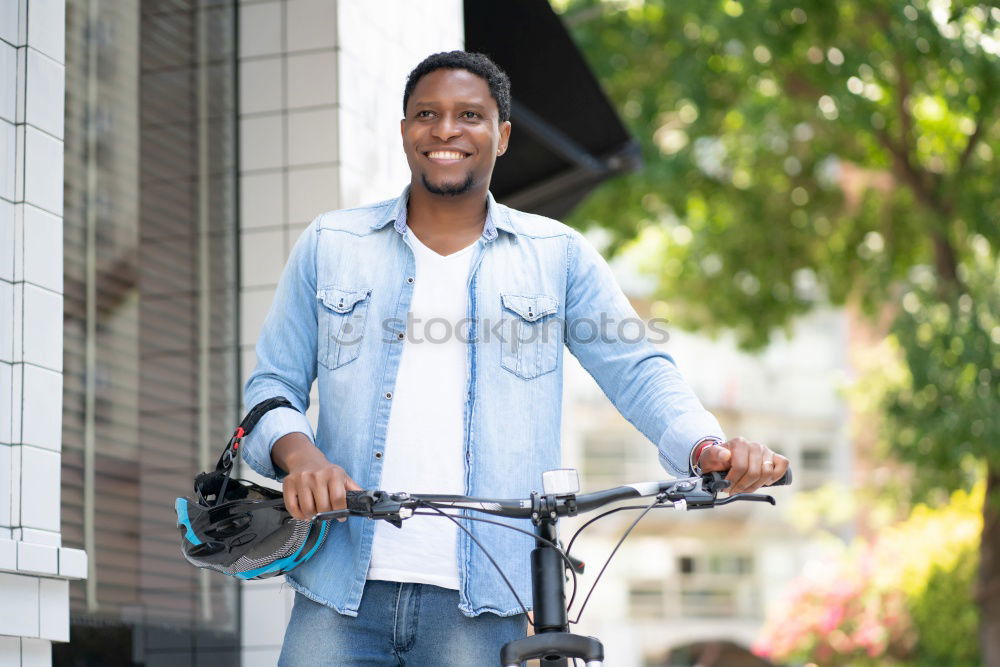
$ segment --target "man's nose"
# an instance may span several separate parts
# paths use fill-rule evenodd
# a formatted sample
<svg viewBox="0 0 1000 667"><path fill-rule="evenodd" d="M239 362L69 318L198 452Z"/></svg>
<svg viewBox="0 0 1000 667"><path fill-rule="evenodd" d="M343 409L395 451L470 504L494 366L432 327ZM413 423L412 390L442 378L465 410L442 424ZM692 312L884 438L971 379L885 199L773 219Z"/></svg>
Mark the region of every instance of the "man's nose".
<svg viewBox="0 0 1000 667"><path fill-rule="evenodd" d="M443 114L432 128L432 134L436 137L445 141L455 136L461 135L461 128L455 119Z"/></svg>

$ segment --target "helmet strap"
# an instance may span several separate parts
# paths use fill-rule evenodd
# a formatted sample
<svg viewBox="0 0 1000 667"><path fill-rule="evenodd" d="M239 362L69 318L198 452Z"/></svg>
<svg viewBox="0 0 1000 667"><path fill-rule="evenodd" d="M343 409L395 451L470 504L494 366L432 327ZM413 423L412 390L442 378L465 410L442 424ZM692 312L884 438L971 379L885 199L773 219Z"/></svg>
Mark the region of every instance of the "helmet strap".
<svg viewBox="0 0 1000 667"><path fill-rule="evenodd" d="M296 408L284 397L273 397L260 402L250 410L236 429L226 446L216 466L216 471L224 471L223 482L216 497L215 505L220 504L225 497L225 492L228 485L235 462L239 458L241 445L244 438L249 435L262 417L271 410L281 407Z"/></svg>

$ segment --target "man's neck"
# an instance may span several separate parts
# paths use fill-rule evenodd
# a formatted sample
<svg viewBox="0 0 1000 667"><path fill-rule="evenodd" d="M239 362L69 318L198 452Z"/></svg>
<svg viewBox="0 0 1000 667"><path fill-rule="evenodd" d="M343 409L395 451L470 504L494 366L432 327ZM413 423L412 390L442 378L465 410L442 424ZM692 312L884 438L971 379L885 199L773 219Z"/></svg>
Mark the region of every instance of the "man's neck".
<svg viewBox="0 0 1000 667"><path fill-rule="evenodd" d="M432 194L420 185L411 185L407 207L407 225L423 244L442 255L451 254L473 243L482 233L487 214L486 189L471 190L465 194L454 197Z"/></svg>

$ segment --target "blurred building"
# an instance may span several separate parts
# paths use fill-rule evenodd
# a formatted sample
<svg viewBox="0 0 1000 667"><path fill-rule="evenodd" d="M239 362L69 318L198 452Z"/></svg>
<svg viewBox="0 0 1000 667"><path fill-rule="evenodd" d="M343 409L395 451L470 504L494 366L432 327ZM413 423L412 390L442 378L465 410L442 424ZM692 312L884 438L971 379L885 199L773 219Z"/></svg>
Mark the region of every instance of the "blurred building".
<svg viewBox="0 0 1000 667"><path fill-rule="evenodd" d="M740 503L705 511L654 510L636 527L615 556L587 606L577 631L600 636L617 664L638 666L695 665L698 654L690 646L733 645L749 648L760 632L768 605L779 598L807 562L824 552L821 543L799 535L790 522L794 495L830 481L849 482L852 463L846 405L835 389L847 370L848 322L842 311L823 309L797 322L792 337L776 341L760 354L744 354L727 336L715 341L669 327L670 340L661 347L672 355L706 407L718 417L728 437L739 435L766 444L789 458L795 473L794 486L769 490L779 505ZM583 368L575 360L567 365L563 447L565 463L580 469L582 488L590 490L653 479L660 475L652 445L613 408ZM584 596L608 555L639 512L616 512L583 532L572 553L587 562L587 580L578 596ZM612 263L625 289L641 285L622 262ZM629 293L640 314L649 318L649 301ZM564 542L590 516L564 526Z"/></svg>

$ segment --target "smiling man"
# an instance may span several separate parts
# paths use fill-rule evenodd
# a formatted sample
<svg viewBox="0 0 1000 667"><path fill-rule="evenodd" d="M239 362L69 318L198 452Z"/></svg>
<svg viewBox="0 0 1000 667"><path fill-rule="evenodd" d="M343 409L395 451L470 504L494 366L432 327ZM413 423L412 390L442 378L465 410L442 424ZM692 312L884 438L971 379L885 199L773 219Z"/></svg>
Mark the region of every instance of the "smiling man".
<svg viewBox="0 0 1000 667"><path fill-rule="evenodd" d="M539 487L543 471L559 467L563 353L567 348L591 374L619 411L657 447L661 463L673 475L686 475L699 463L704 470L728 470L735 491L750 491L781 478L789 462L761 445L738 438L726 441L715 418L705 410L681 378L670 356L643 339L623 338L622 323L640 321L605 262L577 231L559 222L499 205L488 191L494 166L511 141L510 84L506 74L485 56L457 51L429 56L410 73L403 95L402 141L412 178L400 197L372 205L321 214L294 247L257 344L258 365L245 384L245 405L284 395L295 407L267 412L244 445L244 458L260 474L282 480L286 507L298 519L345 506L345 490L360 489L523 498ZM286 577L297 593L281 656L281 665L496 665L501 645L526 633L524 613L485 554L448 519L416 516L398 529L386 523L353 519L333 525L323 549ZM522 600L531 600L528 556L534 540L496 525L471 523L467 526L512 582ZM315 435L304 415L313 381L318 382L319 422Z"/></svg>

